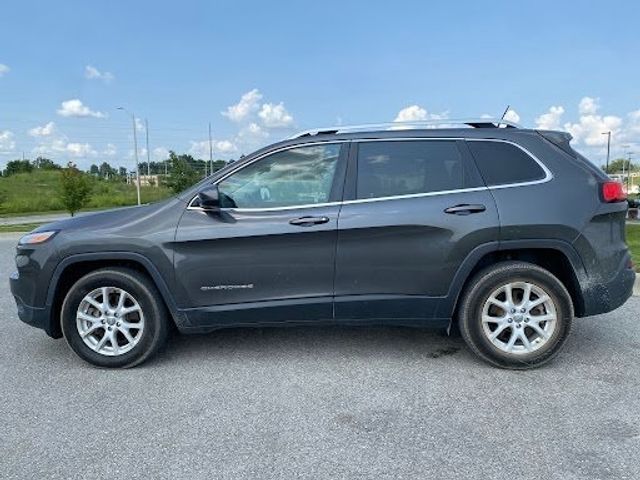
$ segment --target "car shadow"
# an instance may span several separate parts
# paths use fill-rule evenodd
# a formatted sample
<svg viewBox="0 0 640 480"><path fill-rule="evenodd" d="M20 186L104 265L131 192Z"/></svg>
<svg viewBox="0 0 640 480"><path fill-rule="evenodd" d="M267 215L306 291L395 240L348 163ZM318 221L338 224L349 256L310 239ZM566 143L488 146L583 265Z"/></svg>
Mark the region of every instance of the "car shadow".
<svg viewBox="0 0 640 480"><path fill-rule="evenodd" d="M394 327L310 326L303 327L265 328L225 328L207 334L189 335L174 334L157 358L156 363L180 361L181 358L208 358L214 352L217 359L223 358L248 357L273 358L295 356L296 358L345 357L353 356L377 358L395 356L414 356L433 359L454 355L465 349L462 339L457 336L449 336L441 330Z"/></svg>

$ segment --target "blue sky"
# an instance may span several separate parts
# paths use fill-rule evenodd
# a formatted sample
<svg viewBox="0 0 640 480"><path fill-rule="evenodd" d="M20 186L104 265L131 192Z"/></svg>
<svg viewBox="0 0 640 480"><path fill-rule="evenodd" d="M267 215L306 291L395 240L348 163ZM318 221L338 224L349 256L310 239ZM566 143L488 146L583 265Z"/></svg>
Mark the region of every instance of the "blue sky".
<svg viewBox="0 0 640 480"><path fill-rule="evenodd" d="M151 156L160 160L168 149L206 157L207 122L212 122L217 157L233 158L301 129L317 126L440 117L455 118L500 114L508 103L514 110L508 115L524 125L567 129L575 136L575 145L598 163L604 159L605 130L613 130L613 155L632 149L640 154L640 7L638 2L501 1L411 2L306 2L84 1L36 2L24 0L4 3L0 20L0 165L13 158L43 154L61 163L72 160L84 167L104 161L133 168L131 118L115 107L124 106L141 118L148 118ZM144 128L139 127L140 150L144 149Z"/></svg>

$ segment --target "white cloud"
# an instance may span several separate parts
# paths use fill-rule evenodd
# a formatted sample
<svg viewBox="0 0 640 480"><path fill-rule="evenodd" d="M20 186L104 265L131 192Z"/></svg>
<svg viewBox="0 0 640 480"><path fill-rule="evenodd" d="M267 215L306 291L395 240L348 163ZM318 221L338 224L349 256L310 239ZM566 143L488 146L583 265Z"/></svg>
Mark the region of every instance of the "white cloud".
<svg viewBox="0 0 640 480"><path fill-rule="evenodd" d="M640 137L640 109L631 112L627 115L629 124L628 125L628 130L629 134L635 137Z"/></svg>
<svg viewBox="0 0 640 480"><path fill-rule="evenodd" d="M579 111L580 115L592 115L596 114L599 107L599 99L595 99L591 97L585 96L587 97L583 97L579 103Z"/></svg>
<svg viewBox="0 0 640 480"><path fill-rule="evenodd" d="M579 116L575 121L563 121L563 117L566 112L564 107L559 105L550 107L548 111L537 118L536 123L538 129L549 130L561 130L569 132L573 138L572 145L597 164L603 163L606 153L607 137L604 133L612 131L611 144L613 158L623 153L622 145L629 145L630 149L640 148L640 143L637 139L640 135L640 109L631 111L624 116L610 115L604 115L600 113L599 99L593 97L585 96L579 102L577 108Z"/></svg>
<svg viewBox="0 0 640 480"><path fill-rule="evenodd" d="M400 122L421 121L427 119L427 111L423 108L417 105L412 105L407 107L400 110L395 118L394 122Z"/></svg>
<svg viewBox="0 0 640 480"><path fill-rule="evenodd" d="M578 122L573 123L569 122L564 124L564 129L571 133L577 144L583 144L590 147L602 146L607 144L607 137L601 133L611 131L614 136L618 136L623 123L621 117L610 115L603 116L598 114L599 106L597 100L590 97L583 97L579 104L579 110L580 116Z"/></svg>
<svg viewBox="0 0 640 480"><path fill-rule="evenodd" d="M3 130L5 131L0 131L0 152L10 152L14 150L16 145L13 132L7 130Z"/></svg>
<svg viewBox="0 0 640 480"><path fill-rule="evenodd" d="M237 151L237 149L236 145L232 142L228 140L222 140L215 142L213 146L214 151L216 151L220 153L229 153Z"/></svg>
<svg viewBox="0 0 640 480"><path fill-rule="evenodd" d="M444 120L448 118L448 112L437 113L430 113L425 109L415 104L404 108L399 111L394 120L394 122L414 122L432 120Z"/></svg>
<svg viewBox="0 0 640 480"><path fill-rule="evenodd" d="M251 122L248 126L244 128L238 133L238 137L245 140L252 141L261 140L269 137L269 133L262 128L261 126L254 122Z"/></svg>
<svg viewBox="0 0 640 480"><path fill-rule="evenodd" d="M280 104L267 103L263 104L259 113L258 114L264 125L268 128L281 128L291 126L293 123L293 117L285 108L283 102L278 103Z"/></svg>
<svg viewBox="0 0 640 480"><path fill-rule="evenodd" d="M109 143L106 147L101 153L106 156L115 156L117 153L117 147L113 144Z"/></svg>
<svg viewBox="0 0 640 480"><path fill-rule="evenodd" d="M517 123L519 123L520 119L520 115L513 109L509 108L509 110L505 113L504 118L505 120Z"/></svg>
<svg viewBox="0 0 640 480"><path fill-rule="evenodd" d="M72 142L65 145L65 150L71 157L78 158L82 158L90 156L95 156L97 153L90 144L86 143L78 143Z"/></svg>
<svg viewBox="0 0 640 480"><path fill-rule="evenodd" d="M144 132L145 130L145 124L141 118L135 117L135 120L136 130L140 132Z"/></svg>
<svg viewBox="0 0 640 480"><path fill-rule="evenodd" d="M85 78L90 79L95 79L105 81L103 82L107 83L111 82L115 78L113 74L109 72L100 72L97 68L90 65L85 66Z"/></svg>
<svg viewBox="0 0 640 480"><path fill-rule="evenodd" d="M6 74L10 71L10 69L7 65L3 64L0 63L0 77L4 76Z"/></svg>
<svg viewBox="0 0 640 480"><path fill-rule="evenodd" d="M35 155L60 155L67 158L79 158L92 157L96 156L98 152L88 143L73 142L69 142L66 137L51 138L47 143L41 143L32 150Z"/></svg>
<svg viewBox="0 0 640 480"><path fill-rule="evenodd" d="M56 111L60 116L67 117L84 117L105 118L107 114L97 111L93 111L88 107L83 104L79 99L70 99L72 100L62 101L61 108Z"/></svg>
<svg viewBox="0 0 640 480"><path fill-rule="evenodd" d="M151 155L152 159L156 161L160 161L168 159L169 155L169 150L165 147L160 146L162 147L157 147L152 150Z"/></svg>
<svg viewBox="0 0 640 480"><path fill-rule="evenodd" d="M236 122L240 122L244 120L259 109L259 103L262 98L262 94L256 89L254 89L244 94L243 94L240 100L237 104L229 106L222 114L227 117L232 121Z"/></svg>
<svg viewBox="0 0 640 480"><path fill-rule="evenodd" d="M214 155L220 155L225 156L238 151L238 148L236 144L229 140L213 140L212 144ZM190 154L197 158L205 159L209 159L209 143L208 139L203 141L192 141L189 151Z"/></svg>
<svg viewBox="0 0 640 480"><path fill-rule="evenodd" d="M46 124L41 126L37 126L29 130L28 133L30 136L37 137L44 137L49 136L53 134L55 130L55 126L54 122L49 122Z"/></svg>
<svg viewBox="0 0 640 480"><path fill-rule="evenodd" d="M551 106L548 111L549 112L543 114L536 118L535 122L538 129L543 130L559 130L561 127L561 118L565 111L562 106Z"/></svg>

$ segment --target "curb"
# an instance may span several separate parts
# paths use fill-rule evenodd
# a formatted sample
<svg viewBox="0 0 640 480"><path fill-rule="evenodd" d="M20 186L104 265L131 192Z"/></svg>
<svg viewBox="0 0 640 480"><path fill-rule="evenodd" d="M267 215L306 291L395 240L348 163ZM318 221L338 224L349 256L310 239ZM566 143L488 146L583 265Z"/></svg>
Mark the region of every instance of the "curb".
<svg viewBox="0 0 640 480"><path fill-rule="evenodd" d="M636 277L633 288L633 296L640 296L640 276L637 272L636 275Z"/></svg>

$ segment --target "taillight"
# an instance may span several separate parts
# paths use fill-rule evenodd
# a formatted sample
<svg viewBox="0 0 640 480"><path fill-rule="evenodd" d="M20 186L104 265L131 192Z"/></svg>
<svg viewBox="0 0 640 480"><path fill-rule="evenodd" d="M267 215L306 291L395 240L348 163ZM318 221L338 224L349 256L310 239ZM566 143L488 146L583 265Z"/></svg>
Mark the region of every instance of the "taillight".
<svg viewBox="0 0 640 480"><path fill-rule="evenodd" d="M601 189L603 201L608 203L625 201L627 198L627 196L623 189L622 183L611 181L603 183Z"/></svg>

